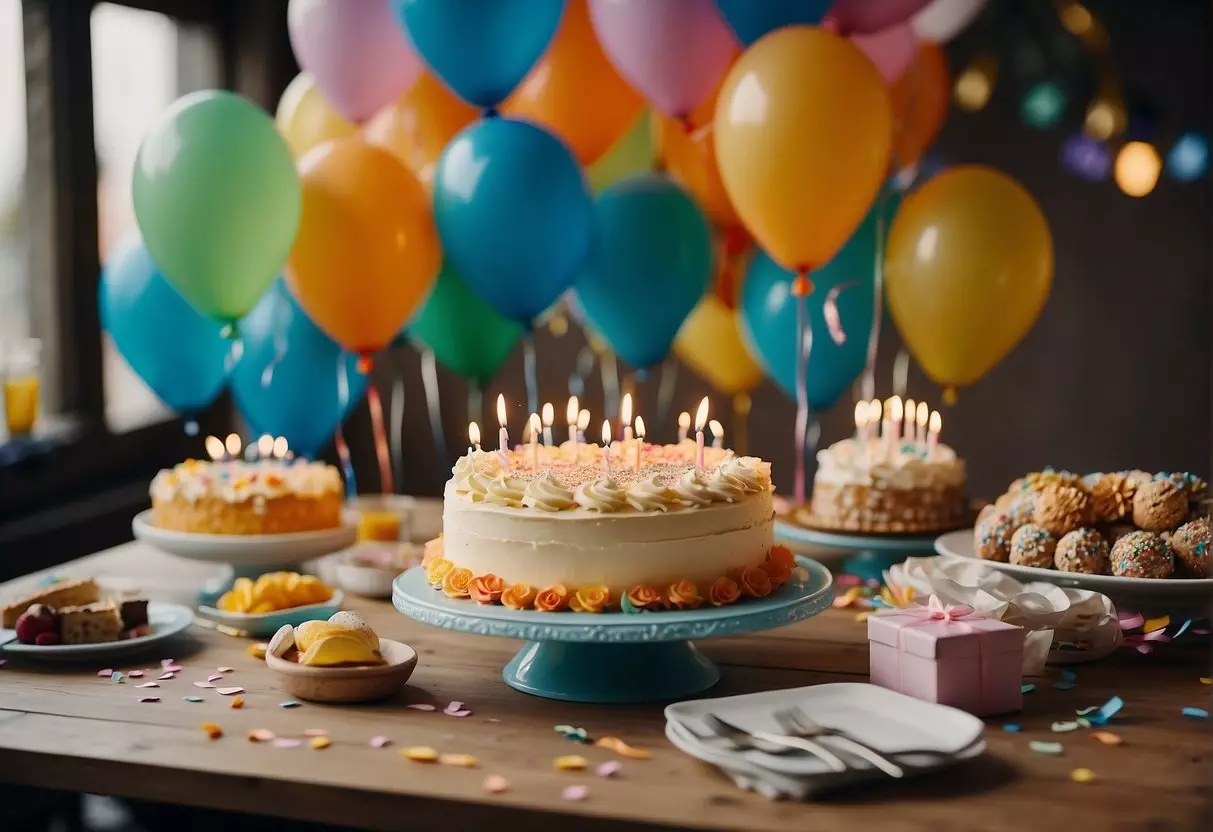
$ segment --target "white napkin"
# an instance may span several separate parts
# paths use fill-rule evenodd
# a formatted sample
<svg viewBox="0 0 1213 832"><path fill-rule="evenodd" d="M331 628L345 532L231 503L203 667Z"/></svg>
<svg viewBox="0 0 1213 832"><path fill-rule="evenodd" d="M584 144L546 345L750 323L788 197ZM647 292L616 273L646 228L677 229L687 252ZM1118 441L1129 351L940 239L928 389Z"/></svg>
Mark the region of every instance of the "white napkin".
<svg viewBox="0 0 1213 832"><path fill-rule="evenodd" d="M983 614L1027 629L1023 669L1025 674L1039 674L1048 661L1059 663L1087 660L1109 654L1121 643L1122 635L1114 606L1108 596L1089 590L1065 588L1042 582L1022 583L1010 576L979 561L930 557L912 557L884 572L885 582L900 594L912 587L915 597L924 599L934 594L944 603L966 605ZM1081 651L1052 650L1054 642L1090 642L1089 650Z"/></svg>

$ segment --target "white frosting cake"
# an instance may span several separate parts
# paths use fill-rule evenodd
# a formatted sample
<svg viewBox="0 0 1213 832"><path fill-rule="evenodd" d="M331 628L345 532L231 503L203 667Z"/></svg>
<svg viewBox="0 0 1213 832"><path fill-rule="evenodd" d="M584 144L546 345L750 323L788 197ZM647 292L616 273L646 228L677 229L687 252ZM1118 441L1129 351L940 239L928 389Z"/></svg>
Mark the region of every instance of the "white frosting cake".
<svg viewBox="0 0 1213 832"><path fill-rule="evenodd" d="M461 598L466 583L471 598L512 604L532 587L540 598L519 606L545 609L545 589L564 590L573 609L598 606L580 597L588 587L590 600L604 594L604 608L618 604L626 611L655 594L662 602L638 605L647 608L736 601L737 595L762 594L763 576L781 584L792 567L790 553L776 552L777 565L769 565L773 543L773 493L768 464L754 457L735 457L731 452L707 449L703 469L694 465L694 443L672 446L645 446L642 469L635 471L636 441L614 443L609 477L602 466L602 449L594 445L539 447L537 466L534 450L525 446L505 454L472 450L458 461L444 492L442 554L428 563L432 583Z"/></svg>

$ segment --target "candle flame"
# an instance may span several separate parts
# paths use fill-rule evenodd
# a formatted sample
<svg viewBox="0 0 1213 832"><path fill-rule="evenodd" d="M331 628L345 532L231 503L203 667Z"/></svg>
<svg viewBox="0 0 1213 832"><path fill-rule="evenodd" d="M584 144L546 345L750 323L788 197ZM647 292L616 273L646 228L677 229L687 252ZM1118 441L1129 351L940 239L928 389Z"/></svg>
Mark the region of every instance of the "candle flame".
<svg viewBox="0 0 1213 832"><path fill-rule="evenodd" d="M554 408L552 402L545 402L542 407L542 422L545 427L551 427L554 421Z"/></svg>
<svg viewBox="0 0 1213 832"><path fill-rule="evenodd" d="M721 423L715 419L711 419L708 424L709 429L711 432L713 439L723 439L724 429Z"/></svg>
<svg viewBox="0 0 1213 832"><path fill-rule="evenodd" d="M926 427L929 417L929 406L924 402L919 402L916 411L916 423L920 426Z"/></svg>
<svg viewBox="0 0 1213 832"><path fill-rule="evenodd" d="M881 401L874 399L868 403L868 423L875 425L881 421L882 411Z"/></svg>
<svg viewBox="0 0 1213 832"><path fill-rule="evenodd" d="M528 424L532 441L536 441L542 430L542 425L539 414L533 413L530 416Z"/></svg>
<svg viewBox="0 0 1213 832"><path fill-rule="evenodd" d="M644 439L646 435L645 425L642 417L637 415L635 422L635 435L637 439Z"/></svg>
<svg viewBox="0 0 1213 832"><path fill-rule="evenodd" d="M475 421L469 422L468 432L469 442L474 446L480 445L481 441L481 433L478 425Z"/></svg>
<svg viewBox="0 0 1213 832"><path fill-rule="evenodd" d="M709 402L708 397L705 396L700 403L697 410L694 424L696 431L702 431L706 424L708 417Z"/></svg>
<svg viewBox="0 0 1213 832"><path fill-rule="evenodd" d="M499 394L497 398L496 407L497 414L500 426L505 427L507 423L506 418L506 409L503 394Z"/></svg>
<svg viewBox="0 0 1213 832"><path fill-rule="evenodd" d="M941 414L937 411L932 411L930 415L929 428L930 431L937 434L941 432L942 423Z"/></svg>
<svg viewBox="0 0 1213 832"><path fill-rule="evenodd" d="M904 406L905 420L912 423L914 421L916 413L916 402L911 398L907 398Z"/></svg>
<svg viewBox="0 0 1213 832"><path fill-rule="evenodd" d="M884 419L887 421L898 422L902 421L903 415L903 403L899 396L895 395L884 402Z"/></svg>
<svg viewBox="0 0 1213 832"><path fill-rule="evenodd" d="M566 424L575 426L578 422L579 412L579 402L577 396L571 396L566 409Z"/></svg>
<svg viewBox="0 0 1213 832"><path fill-rule="evenodd" d="M576 425L579 430L583 431L587 429L591 418L590 413L588 409L582 409L577 416Z"/></svg>
<svg viewBox="0 0 1213 832"><path fill-rule="evenodd" d="M217 461L223 457L225 451L223 442L216 436L208 435L204 442L206 451L213 461Z"/></svg>
<svg viewBox="0 0 1213 832"><path fill-rule="evenodd" d="M266 457L272 454L274 437L269 434L263 434L257 441L257 448L259 456Z"/></svg>
<svg viewBox="0 0 1213 832"><path fill-rule="evenodd" d="M611 429L609 420L603 420L602 437L603 445L609 447L611 443Z"/></svg>
<svg viewBox="0 0 1213 832"><path fill-rule="evenodd" d="M633 405L631 393L625 393L622 399L621 408L621 422L626 425L632 423L632 415Z"/></svg>
<svg viewBox="0 0 1213 832"><path fill-rule="evenodd" d="M691 424L691 417L689 412L684 411L679 414L678 421L679 428L689 428Z"/></svg>
<svg viewBox="0 0 1213 832"><path fill-rule="evenodd" d="M228 454L234 457L239 455L242 448L242 441L238 434L232 433L225 438L224 445Z"/></svg>
<svg viewBox="0 0 1213 832"><path fill-rule="evenodd" d="M288 441L285 436L280 436L274 439L273 448L273 456L279 459L283 459L287 457L289 453L289 448Z"/></svg>
<svg viewBox="0 0 1213 832"><path fill-rule="evenodd" d="M865 427L868 423L868 403L861 400L855 404L854 413L854 421L857 428Z"/></svg>

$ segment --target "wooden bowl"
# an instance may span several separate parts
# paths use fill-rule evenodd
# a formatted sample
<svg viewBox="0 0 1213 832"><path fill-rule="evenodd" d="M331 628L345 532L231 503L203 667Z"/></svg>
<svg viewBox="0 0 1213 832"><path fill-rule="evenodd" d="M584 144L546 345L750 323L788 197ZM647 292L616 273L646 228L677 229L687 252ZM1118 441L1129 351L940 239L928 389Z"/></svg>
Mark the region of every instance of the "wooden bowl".
<svg viewBox="0 0 1213 832"><path fill-rule="evenodd" d="M386 661L386 665L341 667L313 667L302 665L267 652L266 664L278 677L283 688L298 699L321 702L346 703L370 701L387 697L403 687L416 667L418 657L414 649L401 642L380 638L380 651Z"/></svg>

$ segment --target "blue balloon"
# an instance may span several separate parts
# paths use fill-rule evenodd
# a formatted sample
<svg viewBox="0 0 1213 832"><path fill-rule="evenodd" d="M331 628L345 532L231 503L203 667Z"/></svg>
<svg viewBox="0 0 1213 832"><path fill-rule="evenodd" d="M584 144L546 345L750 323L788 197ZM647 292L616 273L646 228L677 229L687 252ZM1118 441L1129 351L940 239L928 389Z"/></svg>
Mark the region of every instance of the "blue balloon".
<svg viewBox="0 0 1213 832"><path fill-rule="evenodd" d="M809 406L817 410L827 409L845 392L865 366L868 343L873 324L876 253L880 234L886 234L901 197L890 191L872 207L854 234L829 263L809 275L815 288L806 300L813 335L806 374ZM769 256L760 251L750 264L743 284L740 304L743 336L767 373L793 399L796 393L796 300L791 294L791 283L796 275L779 267ZM854 282L836 295L836 304L846 341L840 345L833 340L823 312L823 302L832 288Z"/></svg>
<svg viewBox="0 0 1213 832"><path fill-rule="evenodd" d="M547 48L557 29L564 10L565 0L393 0L396 16L420 56L438 78L463 99L479 107L495 107L505 100L520 83Z"/></svg>
<svg viewBox="0 0 1213 832"><path fill-rule="evenodd" d="M657 175L641 175L624 180L602 191L594 206L595 234L586 268L576 285L575 294L588 321L599 332L620 358L638 369L650 368L665 358L682 323L710 287L713 274L712 234L709 222L694 200L669 178Z"/></svg>
<svg viewBox="0 0 1213 832"><path fill-rule="evenodd" d="M226 379L226 364L233 345L222 335L223 325L197 312L168 281L139 238L135 237L124 242L109 259L101 275L98 298L101 323L131 368L167 406L178 412L191 415L201 411L219 395Z"/></svg>
<svg viewBox="0 0 1213 832"><path fill-rule="evenodd" d="M738 38L747 47L772 31L791 25L818 23L824 18L834 0L716 0L716 4L722 16Z"/></svg>
<svg viewBox="0 0 1213 832"><path fill-rule="evenodd" d="M356 369L357 357L345 352L310 320L282 281L278 279L239 325L243 343L243 354L232 373L231 388L239 411L255 435L284 436L294 452L308 458L321 450L363 395L368 378ZM349 389L343 399L340 390L342 370Z"/></svg>
<svg viewBox="0 0 1213 832"><path fill-rule="evenodd" d="M529 122L494 117L472 124L454 137L439 159L433 181L434 216L445 254L473 292L507 318L529 324L575 282L588 253L593 225L593 203L581 167L565 144L547 131Z"/></svg>

